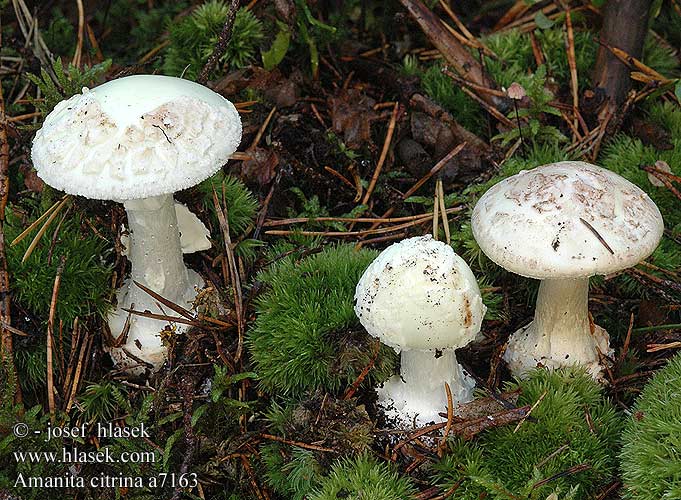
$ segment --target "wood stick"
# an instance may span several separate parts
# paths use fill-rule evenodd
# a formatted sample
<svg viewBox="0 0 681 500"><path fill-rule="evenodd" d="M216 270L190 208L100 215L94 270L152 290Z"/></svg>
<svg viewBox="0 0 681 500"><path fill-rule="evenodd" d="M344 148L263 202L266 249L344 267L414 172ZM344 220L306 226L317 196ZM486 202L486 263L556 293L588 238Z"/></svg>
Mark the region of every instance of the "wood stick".
<svg viewBox="0 0 681 500"><path fill-rule="evenodd" d="M362 200L362 205L367 205L370 197L373 192L378 179L386 159L391 143L395 128L399 107L399 103L396 102L393 107L388 128L379 160L377 164L367 189Z"/></svg>
<svg viewBox="0 0 681 500"><path fill-rule="evenodd" d="M46 341L47 343L47 379L48 405L51 421L54 425L55 419L54 381L53 350L53 343L54 321L59 290L61 281L61 276L64 268L66 257L62 256L60 265L58 266L54 282L49 313L48 320Z"/></svg>

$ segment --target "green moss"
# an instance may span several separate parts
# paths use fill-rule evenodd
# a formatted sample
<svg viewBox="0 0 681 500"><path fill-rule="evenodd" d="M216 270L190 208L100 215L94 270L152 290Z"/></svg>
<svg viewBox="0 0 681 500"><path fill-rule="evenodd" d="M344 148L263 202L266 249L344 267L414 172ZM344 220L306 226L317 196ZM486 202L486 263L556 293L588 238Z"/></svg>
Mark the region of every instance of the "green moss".
<svg viewBox="0 0 681 500"><path fill-rule="evenodd" d="M480 105L463 92L458 84L454 83L448 76L442 73L442 67L439 63L429 67L422 75L421 83L426 94L452 114L459 123L472 132L478 134L482 134L484 127L486 123L485 116L481 109Z"/></svg>
<svg viewBox="0 0 681 500"><path fill-rule="evenodd" d="M672 150L658 150L651 146L644 145L640 140L621 134L614 138L604 149L600 159L601 165L621 175L644 190L658 206L663 217L666 227L677 233L681 227L681 213L678 209L678 201L671 191L664 186L658 187L652 185L647 172L643 171L639 166L652 165L658 160L666 161L675 175L681 175L681 136L677 135L681 126L681 111L667 106L654 106L650 112L651 120L663 126L668 126L671 134ZM681 248L673 241L667 238L663 238L658 248L647 260L661 268L674 270L681 266ZM647 297L651 291L629 276L625 275L618 278L618 283L622 284L624 291L635 296Z"/></svg>
<svg viewBox="0 0 681 500"><path fill-rule="evenodd" d="M51 12L52 17L42 35L47 45L53 53L62 56L66 56L72 54L75 48L76 38L74 27L64 15L61 9L54 7Z"/></svg>
<svg viewBox="0 0 681 500"><path fill-rule="evenodd" d="M83 319L88 316L95 315L103 316L110 305L108 299L111 292L111 266L107 259L111 254L111 249L108 243L95 234L88 228L83 230L84 223L81 216L76 212L72 212L62 223L53 246L52 237L57 225L56 220L47 230L31 255L25 263L20 262L35 233L31 234L15 246L7 246L6 250L13 296L39 318L43 320L48 319L54 282L58 269L63 257L64 265L55 312L55 320L64 322L65 326L70 327L77 316ZM8 209L5 227L5 236L8 243L18 236L33 219L23 224L12 209Z"/></svg>
<svg viewBox="0 0 681 500"><path fill-rule="evenodd" d="M199 189L202 195L204 209L210 213L211 221L215 230L211 233L215 236L220 233L220 228L213 196L214 190L221 204L226 212L227 219L232 237L242 235L254 221L259 205L257 200L251 191L246 187L244 183L234 176L224 174L224 172L219 172L200 184ZM223 203L223 198L227 202L225 207Z"/></svg>
<svg viewBox="0 0 681 500"><path fill-rule="evenodd" d="M213 52L226 19L229 8L227 3L221 0L210 0L199 7L191 14L178 23L169 25L169 36L170 44L166 52L163 68L164 73L170 76L179 76L183 74L185 78L195 80L208 59ZM231 37L225 52L210 78L214 77L226 67L237 68L245 66L257 55L257 48L263 37L262 24L251 11L241 8L237 12Z"/></svg>
<svg viewBox="0 0 681 500"><path fill-rule="evenodd" d="M642 57L642 61L647 65L656 71L669 78L679 77L679 60L671 47L662 44L651 35L648 35L645 41Z"/></svg>
<svg viewBox="0 0 681 500"><path fill-rule="evenodd" d="M274 443L263 446L259 452L265 469L265 476L268 483L276 492L290 500L305 500L314 486L320 482L323 470L312 451L294 447L289 454L282 445Z"/></svg>
<svg viewBox="0 0 681 500"><path fill-rule="evenodd" d="M483 39L484 43L497 55L496 59L485 57L485 65L490 75L497 84L507 88L521 76L527 75L528 69L535 66L530 40L528 35L516 30L509 30L493 34Z"/></svg>
<svg viewBox="0 0 681 500"><path fill-rule="evenodd" d="M372 340L361 328L353 310L353 302L355 286L365 269L376 256L376 252L365 250L355 251L353 245L341 245L327 248L321 252L299 261L295 256L290 255L273 264L270 269L259 275L259 279L268 289L258 300L256 305L257 315L254 328L248 333L248 341L256 370L264 388L287 394L300 394L306 390L322 389L336 391L352 383L370 361ZM393 370L395 358L393 351L383 345L375 367L368 373L367 382L387 377Z"/></svg>
<svg viewBox="0 0 681 500"><path fill-rule="evenodd" d="M601 486L609 480L616 470L615 456L621 423L612 404L604 398L602 388L585 373L574 370L547 371L537 369L524 381L507 385L508 390L521 389L518 405L533 405L543 396L542 401L533 409L532 418L524 422L516 433L513 425L488 431L475 443L453 442L450 451L436 467L435 481L445 490L462 481L455 498L475 500L481 498L500 499L520 498L543 500L553 492L561 496L571 494L577 499L592 499ZM587 465L587 470L565 474L571 467Z"/></svg>
<svg viewBox="0 0 681 500"><path fill-rule="evenodd" d="M539 30L535 32L537 40L545 56L549 74L560 84L568 87L570 80L570 73L566 48L566 37L562 27L544 30ZM596 40L597 35L590 31L580 31L574 30L574 39L575 60L580 91L588 88L591 84L591 75L596 59L598 47Z"/></svg>
<svg viewBox="0 0 681 500"><path fill-rule="evenodd" d="M90 67L86 65L81 69L74 66L70 63L65 67L60 57L52 65L52 69L56 77L56 82L52 79L47 71L42 67L39 76L29 73L25 77L40 89L43 100L31 101L41 113L43 117L50 113L59 102L81 92L83 87L91 87L99 83L106 72L110 68L112 61L108 60Z"/></svg>
<svg viewBox="0 0 681 500"><path fill-rule="evenodd" d="M622 439L623 447L620 455L622 472L626 493L626 498L638 500L669 500L681 498L681 355L677 355L647 384L632 410L632 414L627 420Z"/></svg>
<svg viewBox="0 0 681 500"><path fill-rule="evenodd" d="M400 477L388 464L376 461L373 457L365 454L352 459L342 459L336 462L328 476L324 477L320 484L310 496L310 500L334 500L341 498L348 500L408 500L415 499L416 489L407 477Z"/></svg>
<svg viewBox="0 0 681 500"><path fill-rule="evenodd" d="M256 258L258 249L265 244L262 241L245 237L254 224L259 205L257 199L240 179L220 171L212 177L202 182L198 187L202 197L202 204L210 219L208 225L212 237L220 248L224 248L223 235L215 205L213 195L214 190L223 209L226 213L230 234L235 254L250 262Z"/></svg>
<svg viewBox="0 0 681 500"><path fill-rule="evenodd" d="M174 17L187 8L189 4L184 0L157 0L153 2L153 8L149 8L148 0L110 0L105 8L97 9L94 14L95 20L108 28L108 34L100 43L100 47L106 56L116 59L119 64L135 64L138 59L156 46L161 43L166 26L170 25Z"/></svg>

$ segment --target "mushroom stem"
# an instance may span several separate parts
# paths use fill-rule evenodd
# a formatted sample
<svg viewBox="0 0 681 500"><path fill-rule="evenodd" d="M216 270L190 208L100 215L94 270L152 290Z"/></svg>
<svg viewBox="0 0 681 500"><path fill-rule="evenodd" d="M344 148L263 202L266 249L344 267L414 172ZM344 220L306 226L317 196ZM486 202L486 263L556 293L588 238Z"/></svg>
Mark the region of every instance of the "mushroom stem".
<svg viewBox="0 0 681 500"><path fill-rule="evenodd" d="M527 326L514 333L510 340L505 356L514 374L522 374L540 364L552 368L567 365L585 365L588 371L596 376L601 370L599 359L599 351L606 356L609 352L609 339L607 333L601 328L595 325L595 330L592 334L588 313L588 298L589 279L546 279L541 282L537 298L534 321Z"/></svg>
<svg viewBox="0 0 681 500"><path fill-rule="evenodd" d="M395 416L406 417L410 421L415 418L417 423L424 425L430 422L439 422L445 419L439 416L439 412L446 412L448 404L445 387L445 382L449 384L454 405L471 401L473 397L474 380L466 374L458 363L454 349L448 349L443 351L417 350L401 350L401 366L400 375L390 378L379 391L379 399L385 401L384 407L394 410Z"/></svg>
<svg viewBox="0 0 681 500"><path fill-rule="evenodd" d="M195 287L202 285L202 279L194 272L187 269L183 261L177 218L172 195L163 195L142 199L125 201L124 205L127 213L130 232L128 257L132 264L131 277L119 292L118 299L118 308L109 316L109 325L114 338L123 331L128 314L122 308L172 315L171 311L161 309L154 298L133 283L137 281L167 299L186 308L196 295ZM165 352L158 333L165 327L164 322L131 314L127 341L125 347L136 356L152 364L157 368L163 363Z"/></svg>
<svg viewBox="0 0 681 500"><path fill-rule="evenodd" d="M141 283L167 298L171 300L178 299L184 291L187 280L187 270L183 261L175 207L172 195L163 195L139 200L130 200L123 203L127 213L130 235L130 247L128 255L132 264L131 279ZM134 301L139 307L144 301L142 297L150 296L133 285L133 290L140 290L132 294L142 300ZM145 301L153 305L153 299Z"/></svg>

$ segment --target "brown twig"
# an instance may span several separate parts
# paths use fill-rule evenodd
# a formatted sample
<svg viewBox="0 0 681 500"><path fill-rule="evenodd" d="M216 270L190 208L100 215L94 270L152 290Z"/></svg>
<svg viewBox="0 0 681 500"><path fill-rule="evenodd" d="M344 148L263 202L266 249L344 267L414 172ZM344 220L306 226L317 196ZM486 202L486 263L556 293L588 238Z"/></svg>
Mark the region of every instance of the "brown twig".
<svg viewBox="0 0 681 500"><path fill-rule="evenodd" d="M367 204L372 194L388 154L395 128L399 109L399 103L396 102L393 107L388 128L379 160L374 171L367 189L362 200L363 205Z"/></svg>
<svg viewBox="0 0 681 500"><path fill-rule="evenodd" d="M369 362L362 371L350 387L348 388L343 397L343 400L348 400L352 398L359 387L375 364L376 360L380 351L380 341L376 340L372 347L372 356Z"/></svg>
<svg viewBox="0 0 681 500"><path fill-rule="evenodd" d="M363 236L387 233L400 230L420 224L430 219L430 214L424 217L420 217L409 222L385 228L370 229L355 231L294 231L272 230L266 231L265 234L281 236L285 236L295 234L310 236L339 237ZM464 207L454 207L447 210L449 213L462 211Z"/></svg>
<svg viewBox="0 0 681 500"><path fill-rule="evenodd" d="M377 224L390 223L399 223L411 221L418 219L430 217L434 214L430 212L417 215L389 218L355 217L326 217L294 218L279 220L270 220L264 223L262 227L274 227L300 223L317 222L340 222L369 223Z"/></svg>
<svg viewBox="0 0 681 500"><path fill-rule="evenodd" d="M479 85L489 86L492 81L478 60L470 53L468 48L464 45L443 26L441 19L431 11L419 0L400 0L400 2L417 22L425 34L448 62L464 79ZM485 93L485 102L495 107L500 103L500 98Z"/></svg>
<svg viewBox="0 0 681 500"><path fill-rule="evenodd" d="M12 331L7 327L11 325L11 307L10 282L5 249L5 236L4 232L5 210L9 194L10 183L9 178L9 145L7 132L8 128L7 124L2 86L0 84L0 320L2 324L0 328L0 357L3 361L4 369L13 374L15 381L17 373L14 365L13 350L13 342ZM17 380L14 399L17 404L21 401L20 385ZM0 47L2 44L2 24L0 24Z"/></svg>
<svg viewBox="0 0 681 500"><path fill-rule="evenodd" d="M534 483L531 489L533 490L542 486L552 481L563 477L581 472L593 468L588 464L578 464L563 471L553 475L549 477Z"/></svg>
<svg viewBox="0 0 681 500"><path fill-rule="evenodd" d="M565 12L566 16L565 26L566 24L567 48L568 64L570 72L570 82L572 97L573 124L574 130L577 130L578 124L579 103L578 82L578 77L576 64L574 36L570 10L568 7Z"/></svg>
<svg viewBox="0 0 681 500"><path fill-rule="evenodd" d="M53 287L47 326L47 334L46 338L47 346L47 381L48 405L51 422L55 422L54 378L53 367L53 343L54 321L58 296L61 280L62 273L64 269L66 257L62 256L60 264L57 269Z"/></svg>
<svg viewBox="0 0 681 500"><path fill-rule="evenodd" d="M653 176L661 182L677 199L681 200L681 192L673 185L669 179L672 175L665 175L666 173L662 171L650 166L642 166L641 169L647 172ZM674 178L678 179L675 175Z"/></svg>
<svg viewBox="0 0 681 500"><path fill-rule="evenodd" d="M483 43L474 36L461 21L449 5L448 3L443 0L439 0L440 5L447 14L466 38L470 42L472 46L481 50L488 56L496 58L496 54Z"/></svg>
<svg viewBox="0 0 681 500"><path fill-rule="evenodd" d="M590 230L603 246L607 249L610 254L614 255L614 251L610 246L600 234L589 222L584 219L580 217L580 221Z"/></svg>
<svg viewBox="0 0 681 500"><path fill-rule="evenodd" d="M460 77L448 69L447 67L442 67L441 72L460 85L468 87L479 92L484 93L495 96L501 98L506 98L507 96L505 92L485 86L474 83L475 82L468 81Z"/></svg>
<svg viewBox="0 0 681 500"><path fill-rule="evenodd" d="M70 200L70 196L65 196L63 199L50 214L49 216L43 225L38 231L25 252L22 258L22 264L28 260L38 244L40 240L47 230L50 225L59 213L65 204ZM11 243L14 243L19 239L17 238Z"/></svg>
<svg viewBox="0 0 681 500"><path fill-rule="evenodd" d="M546 396L548 393L548 391L544 391L544 392L530 408L525 415L518 423L514 429L513 433L515 434L520 428L530 415L533 410L537 407Z"/></svg>
<svg viewBox="0 0 681 500"><path fill-rule="evenodd" d="M83 365L86 351L88 350L93 338L86 333L86 335L83 340L78 358L78 362L73 377L73 381L71 385L71 389L67 404L64 411L68 414L74 402L77 391L81 378L81 374L83 371Z"/></svg>
<svg viewBox="0 0 681 500"><path fill-rule="evenodd" d="M681 348L681 341L678 341L665 344L648 344L646 347L646 352L649 353L658 352L663 350L672 349L676 349Z"/></svg>
<svg viewBox="0 0 681 500"><path fill-rule="evenodd" d="M436 184L436 188L438 193L439 209L445 235L447 245L451 245L451 237L448 217L447 216L447 212L445 204L445 199L442 179L438 177Z"/></svg>
<svg viewBox="0 0 681 500"><path fill-rule="evenodd" d="M215 208L219 223L223 236L225 249L230 270L230 275L234 296L234 305L237 318L238 346L234 357L236 361L240 360L243 348L244 331L245 331L244 323L243 298L241 286L241 281L233 249L230 233L229 224L225 210L221 205L216 191L213 187L212 195ZM223 201L225 196L223 183Z"/></svg>
<svg viewBox="0 0 681 500"><path fill-rule="evenodd" d="M328 166L324 166L324 169L335 177L337 178L351 189L355 191L355 185L344 176L336 170Z"/></svg>
<svg viewBox="0 0 681 500"><path fill-rule="evenodd" d="M304 442L290 440L273 435L264 433L259 434L260 439L261 438L278 442L292 446L317 451L333 453L338 453L338 451L330 448L328 448L313 444L309 444Z"/></svg>
<svg viewBox="0 0 681 500"><path fill-rule="evenodd" d="M629 347L634 324L634 315L635 314L631 313L630 320L626 337L621 351L618 359L619 365L623 362L628 352Z"/></svg>
<svg viewBox="0 0 681 500"><path fill-rule="evenodd" d="M411 196L427 182L432 176L436 174L454 157L461 152L467 143L463 142L454 148L433 166L429 172L420 179L406 192L402 196L403 201L407 199ZM396 209L396 207L390 207L380 218L388 218ZM377 227L377 224L373 224L372 228Z"/></svg>
<svg viewBox="0 0 681 500"><path fill-rule="evenodd" d="M436 185L433 197L433 204L434 210L433 208L432 229L432 235L435 240L439 240L439 212L440 208L439 197L439 192Z"/></svg>
<svg viewBox="0 0 681 500"><path fill-rule="evenodd" d="M250 151L255 149L259 143L273 116L277 109L275 105L271 110L263 123L259 129L251 145L248 150Z"/></svg>
<svg viewBox="0 0 681 500"><path fill-rule="evenodd" d="M447 400L447 424L444 431L443 436L439 444L438 449L438 456L442 457L444 454L448 437L451 431L454 417L453 410L453 399L450 386L446 381L445 383L445 389Z"/></svg>
<svg viewBox="0 0 681 500"><path fill-rule="evenodd" d="M215 47L204 66L200 72L197 81L198 83L205 84L208 80L210 74L216 66L220 58L222 57L226 50L231 38L235 19L240 2L239 0L231 0L227 16Z"/></svg>

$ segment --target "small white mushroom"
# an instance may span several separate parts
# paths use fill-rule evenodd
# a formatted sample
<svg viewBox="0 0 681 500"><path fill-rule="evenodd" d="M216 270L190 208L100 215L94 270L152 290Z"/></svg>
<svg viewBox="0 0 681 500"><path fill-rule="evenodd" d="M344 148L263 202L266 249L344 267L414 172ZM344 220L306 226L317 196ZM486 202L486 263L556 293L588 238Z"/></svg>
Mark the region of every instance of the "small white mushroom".
<svg viewBox="0 0 681 500"><path fill-rule="evenodd" d="M533 322L513 334L506 349L505 358L513 374L522 375L538 365L554 368L569 365L584 365L594 378L599 378L603 368L599 359L612 353L607 332L598 326L590 325L588 310L589 277L598 274L604 275L632 267L652 253L660 241L663 231L663 221L657 206L641 189L611 171L584 162L564 161L521 172L495 185L483 195L475 207L472 216L473 234L483 252L500 266L519 275L541 280Z"/></svg>
<svg viewBox="0 0 681 500"><path fill-rule="evenodd" d="M445 382L449 384L455 404L471 401L474 382L464 371L456 359L455 350L473 341L479 333L485 310L476 279L465 262L446 244L425 236L407 239L389 246L369 266L357 284L355 296L355 312L369 334L401 353L401 371L378 389L379 403L387 410L387 414L407 424L425 424L444 420L438 413L447 411Z"/></svg>
<svg viewBox="0 0 681 500"><path fill-rule="evenodd" d="M172 312L160 308L155 300L132 282L137 281L169 300L189 309L203 282L199 275L186 267L183 261L178 219L188 221L184 209L177 210L173 198L173 192L194 186L218 171L236 149L241 139L241 122L235 107L220 95L203 86L187 80L162 76L136 75L108 82L92 90L84 88L83 92L59 103L45 119L33 142L32 159L38 174L48 185L74 195L123 202L127 212L130 233L128 255L132 265L131 277L118 293L118 307L109 317L109 325L114 338L127 328L127 341L124 346L109 349L110 353L119 365L136 374L144 370L125 351L157 368L162 365L167 353L159 335L164 322L127 313L122 309L132 309L161 314ZM196 221L190 222L184 228L196 232ZM197 249L206 244L198 239ZM177 324L177 330L187 327Z"/></svg>

